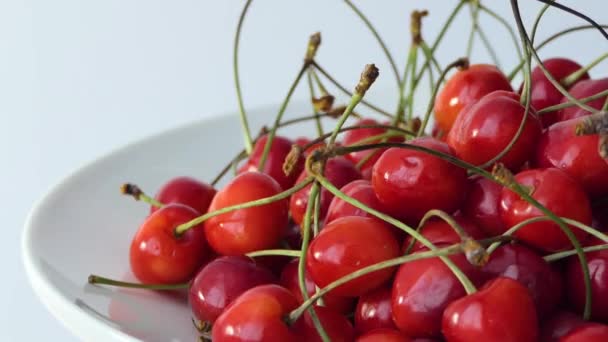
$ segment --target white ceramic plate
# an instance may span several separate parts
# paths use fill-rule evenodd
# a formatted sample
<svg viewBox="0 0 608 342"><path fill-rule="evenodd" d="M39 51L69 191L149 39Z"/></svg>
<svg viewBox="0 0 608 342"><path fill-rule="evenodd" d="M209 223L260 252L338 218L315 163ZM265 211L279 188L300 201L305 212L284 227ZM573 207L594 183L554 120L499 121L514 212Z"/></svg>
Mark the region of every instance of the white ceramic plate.
<svg viewBox="0 0 608 342"><path fill-rule="evenodd" d="M237 115L230 115L208 120L171 130L127 146L99 159L69 176L41 199L35 206L27 220L23 241L23 256L28 276L35 291L49 310L81 339L100 341L195 341L196 333L190 319L190 313L185 296L177 294L172 295L142 290L129 290L87 285L87 276L92 273L134 282L129 270L128 253L131 237L147 214L148 206L119 195L119 185L125 182L134 182L153 194L164 181L176 176L187 175L210 181L222 167L241 149L242 141ZM249 113L253 132L272 119L270 113L276 113L276 107L254 110ZM281 133L292 137L313 133L313 122L287 128ZM310 114L310 104L296 104L289 107L289 113Z"/></svg>

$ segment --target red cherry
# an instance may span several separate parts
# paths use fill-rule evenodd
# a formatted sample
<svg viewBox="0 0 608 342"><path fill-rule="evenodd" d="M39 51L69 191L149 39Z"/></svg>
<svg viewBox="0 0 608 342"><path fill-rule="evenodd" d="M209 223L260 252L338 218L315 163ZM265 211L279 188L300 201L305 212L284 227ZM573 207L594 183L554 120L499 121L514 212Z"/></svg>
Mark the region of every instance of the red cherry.
<svg viewBox="0 0 608 342"><path fill-rule="evenodd" d="M291 291L300 304L303 302L302 292L299 286L298 269L299 259L294 259L283 268L280 279L280 284ZM354 302L353 298L336 296L331 292L323 296L323 299L325 306L334 311L345 314L351 312L354 306ZM315 284L306 271L305 274L305 285L309 296L312 296L316 292L316 288Z"/></svg>
<svg viewBox="0 0 608 342"><path fill-rule="evenodd" d="M603 79L588 80L584 80L574 85L569 91L572 96L577 99L580 99L594 95L608 89L608 78L601 78ZM563 121L590 114L589 112L575 105L561 110L558 113L559 121ZM605 96L586 103L586 105L596 109L601 109L606 100L606 96ZM570 102L567 98L563 97L561 103Z"/></svg>
<svg viewBox="0 0 608 342"><path fill-rule="evenodd" d="M510 278L518 281L523 285L527 287L536 306L536 310L540 317L545 317L556 309L563 295L563 287L561 274L550 265L539 255L530 249L520 245L511 244L501 246L493 252L487 264L483 267L483 271L488 274L493 278L499 276Z"/></svg>
<svg viewBox="0 0 608 342"><path fill-rule="evenodd" d="M216 259L210 262L200 270L190 285L189 294L189 301L195 318L202 321L213 323L216 319L231 302L243 293L248 290L259 285L265 284L276 283L276 279L272 273L266 269L258 265L250 258L242 256L224 256Z"/></svg>
<svg viewBox="0 0 608 342"><path fill-rule="evenodd" d="M480 165L492 159L505 149L517 133L525 112L525 107L509 93L501 92L494 94L489 94L462 112L455 121L452 130L448 133L447 142L459 158L475 165ZM528 114L522 134L506 155L498 160L503 163L510 169L516 170L527 161L534 151L530 146L535 146L542 129L540 122L532 108Z"/></svg>
<svg viewBox="0 0 608 342"><path fill-rule="evenodd" d="M587 225L591 225L591 207L588 199L583 189L577 182L562 171L554 168L536 169L524 171L516 175L515 179L519 184L530 188L532 197L557 216L573 219ZM542 221L528 224L513 235L527 244L544 251L551 252L571 248L572 244L556 223L549 221ZM507 188L504 188L501 197L500 209L503 222L509 227L531 218L545 216L541 211ZM571 226L571 230L579 240L583 240L588 235L581 230Z"/></svg>
<svg viewBox="0 0 608 342"><path fill-rule="evenodd" d="M535 162L538 167L554 167L559 168L578 181L585 189L590 196L597 197L608 194L608 164L598 153L599 135L589 135L577 136L575 132L577 124L580 122L580 118L556 123L547 129L543 134L537 147L536 161Z"/></svg>
<svg viewBox="0 0 608 342"><path fill-rule="evenodd" d="M245 292L235 300L218 318L213 326L212 333L212 341L217 342L250 341L266 341L271 342L298 341L297 335L291 331L283 319L288 313L299 306L290 291L277 285L260 285Z"/></svg>
<svg viewBox="0 0 608 342"><path fill-rule="evenodd" d="M463 240L461 238L458 234L448 223L441 219L433 218L426 222L420 229L420 233L434 245L438 247L443 247L459 243ZM476 225L472 221L465 217L460 216L456 216L455 220L469 236L476 240L484 239L487 235ZM403 248L404 252L408 248L413 240L415 241L411 250L412 252L428 250L420 241L414 239L410 236L404 241Z"/></svg>
<svg viewBox="0 0 608 342"><path fill-rule="evenodd" d="M361 178L361 173L358 171L353 163L342 157L338 157L327 160L324 175L330 183L339 188L354 180ZM312 185L308 185L291 196L290 203L290 211L292 218L297 224L301 225L305 214ZM334 196L327 190L323 188L320 192L320 219L324 220L326 214L329 206ZM303 181L309 176L305 170L298 177L297 184Z"/></svg>
<svg viewBox="0 0 608 342"><path fill-rule="evenodd" d="M449 79L437 96L434 109L435 117L436 122L439 128L445 132L449 132L462 109L466 106L477 101L485 95L496 90L502 90L513 91L509 81L501 71L493 65L477 64L456 73Z"/></svg>
<svg viewBox="0 0 608 342"><path fill-rule="evenodd" d="M369 331L359 336L356 340L356 342L412 342L417 341L410 338L404 335L396 329L382 328Z"/></svg>
<svg viewBox="0 0 608 342"><path fill-rule="evenodd" d="M559 104L563 97L560 91L555 88L545 75L542 69L537 66L532 70L531 77L531 104L537 111L553 105ZM542 62L549 73L568 90L571 86L565 86L563 81L566 77L582 68L578 63L566 58L551 58ZM557 121L557 112L542 114L541 119L544 127L548 127ZM589 75L585 72L575 83L584 80L589 79ZM520 88L520 93L522 92L523 84Z"/></svg>
<svg viewBox="0 0 608 342"><path fill-rule="evenodd" d="M349 342L354 340L355 336L354 330L351 324L346 317L325 307L319 306L315 306L314 309L318 317L320 322L328 336L332 342ZM322 340L316 329L308 311L307 311L292 325L291 330L299 337L301 341L312 342L321 342Z"/></svg>
<svg viewBox="0 0 608 342"><path fill-rule="evenodd" d="M372 174L372 183L374 191L379 200L389 213L398 218L414 224L418 222L426 212L432 209L439 209L451 213L457 210L465 196L468 188L465 170L439 158L423 152L409 149L391 148L384 152L374 166ZM452 154L451 149L444 143L429 137L425 137L411 140L411 144L424 147L448 154Z"/></svg>
<svg viewBox="0 0 608 342"><path fill-rule="evenodd" d="M604 250L586 254L589 271L591 279L592 297L591 315L593 319L608 323L608 285L608 251ZM578 258L575 256L569 259L566 274L566 288L570 303L577 311L582 313L585 302L585 291L583 274L581 265Z"/></svg>
<svg viewBox="0 0 608 342"><path fill-rule="evenodd" d="M179 225L190 221L201 215L195 210L182 204L169 204L156 211L147 218L135 234L130 247L130 261L132 272L141 282L159 284L171 284L189 281L206 259L209 252L202 227L196 226L186 232L179 238L174 237L174 230Z"/></svg>
<svg viewBox="0 0 608 342"><path fill-rule="evenodd" d="M587 323L579 316L567 311L559 311L548 319L544 321L541 327L541 342L557 342L562 337L578 327Z"/></svg>
<svg viewBox="0 0 608 342"><path fill-rule="evenodd" d="M537 318L533 301L527 289L518 282L509 278L499 277L488 283L477 292L454 301L446 308L443 314L442 330L446 340L451 342L486 341L494 341L533 342L538 341L539 332Z"/></svg>
<svg viewBox="0 0 608 342"><path fill-rule="evenodd" d="M382 222L371 218L351 216L337 219L328 224L311 243L307 252L307 270L314 281L319 287L324 287L338 279L362 268L397 257L400 253L398 244L393 234L388 226ZM387 281L393 273L395 269L390 268L376 271L355 279L333 290L333 294L341 296L358 296L379 287Z"/></svg>
<svg viewBox="0 0 608 342"><path fill-rule="evenodd" d="M289 189L295 182L297 177L304 167L304 158L300 157L295 165L294 170L289 175L285 175L283 168L283 164L287 155L291 152L292 143L289 139L279 136L275 136L271 144L270 151L265 163L263 173L267 174L277 181L283 190ZM251 171L259 171L258 166L268 139L267 134L257 140L247 162L239 168L239 173Z"/></svg>
<svg viewBox="0 0 608 342"><path fill-rule="evenodd" d="M362 334L377 329L385 328L386 329L395 329L396 327L392 319L391 296L391 287L384 287L362 295L359 299L354 313L355 326L357 333Z"/></svg>
<svg viewBox="0 0 608 342"><path fill-rule="evenodd" d="M477 176L470 179L470 188L462 209L463 214L474 222L490 236L496 236L502 234L506 229L500 215L499 206L503 186L489 179L479 176Z"/></svg>
<svg viewBox="0 0 608 342"><path fill-rule="evenodd" d="M280 200L265 205L243 209L233 211L213 217L204 222L205 232L210 245L218 253L224 255L242 255L253 251L266 249L275 247L284 236L288 221L288 205L287 200ZM247 172L237 176L226 186L217 193L210 206L209 211L214 211L222 208L276 195L282 191L279 184L268 175L257 172Z"/></svg>
<svg viewBox="0 0 608 342"><path fill-rule="evenodd" d="M408 336L425 337L439 337L441 333L441 322L443 310L453 301L465 295L466 293L461 283L444 263L438 258L429 258L409 262L401 265L394 279L392 294L392 305L393 319L398 328ZM483 279L483 274L468 262L462 253L449 258L475 283L479 283Z"/></svg>
<svg viewBox="0 0 608 342"><path fill-rule="evenodd" d="M560 339L559 342L603 342L608 341L608 326L606 325L594 323L588 323L575 329Z"/></svg>
<svg viewBox="0 0 608 342"><path fill-rule="evenodd" d="M384 211L382 205L377 198L374 192L370 181L364 180L356 180L347 184L340 189L345 195L361 202L371 208L380 211ZM325 222L327 224L340 217L351 216L376 217L352 205L337 197L334 197L329 206Z"/></svg>
<svg viewBox="0 0 608 342"><path fill-rule="evenodd" d="M185 205L190 207L202 214L206 213L211 202L217 191L212 186L208 184L189 177L176 177L163 185L155 197L156 200L164 204L177 203ZM154 212L159 209L154 206L151 206L150 213Z"/></svg>

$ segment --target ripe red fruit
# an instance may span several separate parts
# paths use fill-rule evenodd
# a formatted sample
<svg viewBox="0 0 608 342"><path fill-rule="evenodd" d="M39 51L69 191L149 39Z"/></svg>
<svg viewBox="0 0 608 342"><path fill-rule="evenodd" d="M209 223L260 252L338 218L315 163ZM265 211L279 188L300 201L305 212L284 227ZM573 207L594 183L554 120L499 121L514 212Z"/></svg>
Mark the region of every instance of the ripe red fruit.
<svg viewBox="0 0 608 342"><path fill-rule="evenodd" d="M417 341L410 338L404 335L395 329L382 328L384 329L376 329L365 333L359 336L356 340L356 342L412 342Z"/></svg>
<svg viewBox="0 0 608 342"><path fill-rule="evenodd" d="M355 180L342 187L340 191L346 195L361 202L371 208L380 211L384 211L382 205L377 198L374 192L370 181L364 180ZM376 217L346 202L338 197L334 197L329 205L325 222L327 224L340 217L351 216Z"/></svg>
<svg viewBox="0 0 608 342"><path fill-rule="evenodd" d="M384 287L362 295L359 299L354 313L355 327L358 334L362 334L374 330L383 328L388 329L394 329L396 328L392 318L391 297L391 287Z"/></svg>
<svg viewBox="0 0 608 342"><path fill-rule="evenodd" d="M328 336L332 342L348 342L353 341L355 337L355 333L352 325L346 317L326 307L318 306L313 307L318 317L320 322ZM300 341L313 342L321 342L322 340L316 329L308 311L307 311L292 325L291 329L300 339Z"/></svg>
<svg viewBox="0 0 608 342"><path fill-rule="evenodd" d="M461 237L456 232L445 220L434 218L427 221L418 231L433 244L437 247L443 247L459 243L462 241ZM472 239L479 240L485 238L486 234L476 225L466 217L456 216L455 220ZM421 242L410 236L404 241L403 246L404 251L408 248L413 240L415 241L411 250L412 252L428 250Z"/></svg>
<svg viewBox="0 0 608 342"><path fill-rule="evenodd" d="M392 293L392 309L394 322L399 329L408 336L425 337L439 337L441 332L441 319L443 311L452 301L467 294L460 282L440 258L434 258L422 259L402 264L399 269L394 279ZM482 273L471 265L462 254L449 257L474 283L479 283L483 277Z"/></svg>
<svg viewBox="0 0 608 342"><path fill-rule="evenodd" d="M588 199L583 189L577 182L562 171L554 168L536 169L524 171L516 175L515 179L519 184L529 188L531 196L541 204L558 216L572 219L587 225L591 225L591 207ZM514 236L527 244L544 251L551 252L572 248L571 242L557 224L552 221L539 221L527 225L516 232ZM531 218L545 216L541 211L512 191L504 187L501 197L500 209L503 222L509 227ZM584 240L588 234L571 226L571 230L579 240Z"/></svg>
<svg viewBox="0 0 608 342"><path fill-rule="evenodd" d="M552 316L544 321L541 326L541 342L557 342L562 337L578 327L587 323L587 322L583 320L581 316L572 313L567 311L559 311Z"/></svg>
<svg viewBox="0 0 608 342"><path fill-rule="evenodd" d="M297 302L290 291L277 285L260 285L245 292L235 300L218 318L212 328L212 341L217 342L250 341L266 341L271 342L298 341L297 334L291 331L283 319L291 311L297 308Z"/></svg>
<svg viewBox="0 0 608 342"><path fill-rule="evenodd" d="M190 285L189 294L189 301L195 318L201 321L213 323L216 319L231 302L243 293L248 290L259 285L276 283L276 279L270 271L258 265L250 258L243 256L224 256L216 259L210 262L200 270Z"/></svg>
<svg viewBox="0 0 608 342"><path fill-rule="evenodd" d="M539 332L537 317L533 301L527 289L518 282L509 278L499 277L488 283L477 292L454 301L446 308L443 314L442 331L447 341L454 342L482 341L529 342L538 341Z"/></svg>
<svg viewBox="0 0 608 342"><path fill-rule="evenodd" d="M525 113L525 108L519 101L515 99L512 93L502 92L496 92L485 96L476 103L466 109L459 115L447 137L447 142L457 156L463 160L475 165L480 165L494 158L507 147L517 132ZM535 146L541 134L542 126L533 108L531 108L528 114L524 128L516 143L512 147L499 161L505 164L509 169L516 170L522 165L534 154L531 147Z"/></svg>
<svg viewBox="0 0 608 342"><path fill-rule="evenodd" d="M608 326L602 324L592 323L588 323L575 329L563 337L558 341L563 342L603 342L608 341Z"/></svg>
<svg viewBox="0 0 608 342"><path fill-rule="evenodd" d="M190 221L200 215L196 210L181 204L171 204L163 207L149 216L140 227L133 238L130 248L130 263L133 274L143 283L166 284L173 284L189 281L208 256L209 252L202 227L198 226L189 230L179 238L174 237L174 229L179 225Z"/></svg>
<svg viewBox="0 0 608 342"><path fill-rule="evenodd" d="M577 99L580 99L594 95L608 89L608 78L601 78L603 79L587 80L583 80L572 87L569 91L572 96ZM589 112L575 105L564 109L563 109L558 112L559 121L563 121L590 114ZM586 105L596 109L601 109L606 100L606 96L605 96L586 103ZM561 103L570 102L567 98L563 97Z"/></svg>
<svg viewBox="0 0 608 342"><path fill-rule="evenodd" d="M329 223L311 243L307 252L307 270L311 277L318 286L324 287L336 280L353 272L376 263L397 257L400 253L398 244L393 234L388 226L382 222L371 218L352 216L338 219ZM393 267L376 271L355 279L335 289L332 293L339 296L358 296L379 287L387 281L394 272Z"/></svg>
<svg viewBox="0 0 608 342"><path fill-rule="evenodd" d="M532 250L520 245L511 244L501 246L492 253L488 262L483 268L484 272L493 278L499 276L510 278L518 281L528 289L536 307L536 310L540 317L545 317L554 311L559 304L563 294L563 287L561 274L556 270L541 257Z"/></svg>
<svg viewBox="0 0 608 342"><path fill-rule="evenodd" d="M268 204L244 209L240 209L213 217L204 222L205 232L208 241L211 246L218 254L227 255L242 255L253 251L266 249L275 247L283 237L288 223L288 205L287 200L280 200ZM257 172L248 172L239 175L217 193L210 206L209 211L213 211L223 208L275 195L281 192L279 184L268 175Z"/></svg>
<svg viewBox="0 0 608 342"><path fill-rule="evenodd" d="M555 88L545 75L542 69L537 66L532 70L531 77L531 104L537 111L553 105L559 104L563 97L560 91ZM583 67L577 63L567 58L550 58L542 62L549 73L563 86L568 89L573 85L567 85L563 82L566 77ZM544 127L548 127L557 121L557 112L551 112L540 116ZM583 80L589 79L589 75L586 71L574 84ZM523 89L523 84L520 88L520 94Z"/></svg>
<svg viewBox="0 0 608 342"><path fill-rule="evenodd" d="M450 213L456 211L465 197L468 186L465 170L448 162L424 152L410 149L391 148L384 152L374 166L372 174L372 185L378 199L390 214L409 223L416 224L428 210L439 209ZM420 146L450 155L452 151L446 144L430 137L413 139L409 142L413 145Z"/></svg>
<svg viewBox="0 0 608 342"><path fill-rule="evenodd" d="M463 214L474 222L490 236L496 236L502 234L506 229L500 215L499 207L500 199L503 187L498 183L484 177L477 176L470 179L470 188L462 209Z"/></svg>
<svg viewBox="0 0 608 342"><path fill-rule="evenodd" d="M342 157L337 157L327 160L324 175L330 183L339 188L354 180L361 178L361 173L358 171L353 163ZM290 203L290 211L292 218L297 224L301 225L305 214L312 185L308 185L291 196ZM320 220L324 220L329 206L334 196L324 188L320 190ZM305 169L298 178L297 183L304 181L308 176Z"/></svg>
<svg viewBox="0 0 608 342"><path fill-rule="evenodd" d="M450 78L439 93L436 98L434 110L435 116L435 120L439 128L445 132L449 132L462 109L468 105L474 103L487 94L497 90L502 90L513 91L509 81L501 71L496 67L492 65L480 64L475 64L466 69L459 71Z"/></svg>
<svg viewBox="0 0 608 342"><path fill-rule="evenodd" d="M608 164L598 153L599 135L589 135L577 136L575 132L577 124L582 120L580 118L559 122L549 127L543 134L538 144L535 163L539 167L555 167L562 170L579 182L590 196L597 197L608 194Z"/></svg>
<svg viewBox="0 0 608 342"><path fill-rule="evenodd" d="M293 171L290 175L286 175L283 170L283 164L286 157L291 150L293 142L287 138L280 136L275 136L271 144L270 150L264 166L263 173L267 174L275 180L280 185L283 190L290 188L295 182L297 177L304 167L304 158L301 156L295 164ZM258 166L268 139L268 135L265 135L257 140L251 153L245 164L239 168L239 173L251 171L259 171Z"/></svg>
<svg viewBox="0 0 608 342"><path fill-rule="evenodd" d="M185 205L190 207L202 214L206 213L211 202L217 191L210 185L190 177L177 177L164 184L154 198L161 203L166 204L177 203ZM154 206L151 206L150 213L154 212L159 209Z"/></svg>
<svg viewBox="0 0 608 342"><path fill-rule="evenodd" d="M592 297L592 319L604 322L608 322L608 292L608 251L604 250L586 254L589 271L591 279ZM582 313L585 301L585 291L583 273L578 257L574 256L569 259L566 274L566 288L569 300L572 306L577 312Z"/></svg>

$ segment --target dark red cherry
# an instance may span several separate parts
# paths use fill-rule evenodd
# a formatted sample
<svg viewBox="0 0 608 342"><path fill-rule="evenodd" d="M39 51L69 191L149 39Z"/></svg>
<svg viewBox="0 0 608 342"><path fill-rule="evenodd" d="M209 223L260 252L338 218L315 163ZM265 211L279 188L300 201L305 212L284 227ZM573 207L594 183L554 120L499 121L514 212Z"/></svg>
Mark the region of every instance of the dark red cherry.
<svg viewBox="0 0 608 342"><path fill-rule="evenodd" d="M143 283L162 284L173 284L189 281L203 264L210 254L202 227L198 225L187 231L179 238L174 237L174 231L177 226L195 219L200 215L196 210L181 204L168 204L147 217L134 236L130 248L130 263L133 274Z"/></svg>
<svg viewBox="0 0 608 342"><path fill-rule="evenodd" d="M368 266L397 257L400 253L398 244L390 228L384 223L378 220L365 217L351 216L337 219L328 224L311 243L307 252L307 270L314 281L319 287L324 287L336 280L353 272ZM335 289L332 293L338 296L359 296L381 286L392 276L394 268L387 268L370 273L355 279Z"/></svg>
<svg viewBox="0 0 608 342"><path fill-rule="evenodd" d="M608 89L608 78L601 78L603 79L584 80L574 85L569 91L572 96L577 99L580 99L594 95ZM564 109L563 109L558 112L559 121L563 121L589 114L589 112L575 105ZM606 101L606 96L605 96L586 103L586 105L596 109L601 109ZM563 103L571 101L564 97L561 101Z"/></svg>
<svg viewBox="0 0 608 342"><path fill-rule="evenodd" d="M608 341L608 326L603 324L593 323L587 323L575 329L560 339L559 342L603 342Z"/></svg>
<svg viewBox="0 0 608 342"><path fill-rule="evenodd" d="M391 148L384 152L374 166L372 174L372 186L380 202L391 215L415 225L430 209L438 209L451 213L458 209L466 195L468 187L465 170L437 157L424 152L401 148ZM408 143L452 155L451 149L444 143L429 137L413 139Z"/></svg>
<svg viewBox="0 0 608 342"><path fill-rule="evenodd" d="M480 165L494 158L506 148L516 134L524 117L525 107L509 93L505 92L487 95L461 113L456 120L452 129L448 135L447 142L457 156L465 161L476 165ZM512 147L499 161L505 164L509 169L516 170L526 162L533 154L533 148L536 144L541 134L542 126L535 112L532 108L528 114L524 128L516 143Z"/></svg>
<svg viewBox="0 0 608 342"><path fill-rule="evenodd" d="M276 180L284 191L294 185L296 179L304 167L304 158L300 157L290 175L285 175L283 168L283 164L292 147L292 141L287 138L280 136L275 136L271 144L270 151L265 163L263 173L267 174L275 180ZM257 140L251 153L245 164L239 168L239 173L251 171L259 171L258 166L268 139L267 134Z"/></svg>
<svg viewBox="0 0 608 342"><path fill-rule="evenodd" d="M216 193L216 190L210 185L190 177L177 177L164 184L154 198L161 203L165 204L176 203L183 204L192 208L202 214L206 213L212 200ZM154 212L159 209L154 206L151 206L150 213Z"/></svg>
<svg viewBox="0 0 608 342"><path fill-rule="evenodd" d="M399 331L395 329L385 328L369 331L359 336L356 340L356 342L413 342L419 340L414 340L404 335Z"/></svg>
<svg viewBox="0 0 608 342"><path fill-rule="evenodd" d="M454 342L487 341L522 342L537 342L539 335L538 321L533 301L526 287L511 278L499 277L490 281L479 291L456 300L449 305L443 313L442 330L447 341Z"/></svg>
<svg viewBox="0 0 608 342"><path fill-rule="evenodd" d="M224 256L216 259L210 262L200 270L190 285L189 294L189 301L195 318L201 321L213 323L216 319L230 303L244 292L259 285L265 284L276 283L276 279L270 271L258 265L250 258L243 256Z"/></svg>
<svg viewBox="0 0 608 342"><path fill-rule="evenodd" d="M443 310L453 301L467 294L462 285L446 265L438 258L428 258L405 263L401 265L394 279L392 293L392 305L393 319L398 328L408 336L425 337L439 337L441 333L441 323ZM468 262L462 253L449 258L475 283L482 282L483 274Z"/></svg>
<svg viewBox="0 0 608 342"><path fill-rule="evenodd" d="M499 207L502 190L502 186L496 182L481 176L476 176L470 179L470 188L466 199L462 208L463 215L475 222L479 228L485 231L488 236L496 236L502 234L506 229L500 215Z"/></svg>
<svg viewBox="0 0 608 342"><path fill-rule="evenodd" d="M362 334L373 330L382 328L395 329L395 325L392 318L391 297L391 287L383 287L365 294L360 297L356 307L354 316L355 324L355 328L358 334Z"/></svg>
<svg viewBox="0 0 608 342"><path fill-rule="evenodd" d="M264 341L273 342L298 341L298 335L290 330L284 320L287 315L298 306L297 302L290 291L277 285L260 285L245 292L231 303L218 318L212 328L212 341L217 342L250 341Z"/></svg>
<svg viewBox="0 0 608 342"><path fill-rule="evenodd" d="M493 278L498 276L507 277L518 281L528 289L536 306L536 310L540 317L545 317L553 312L559 304L564 294L561 274L544 260L542 257L529 248L520 245L512 244L501 246L493 252L487 264L483 267L483 271Z"/></svg>
<svg viewBox="0 0 608 342"><path fill-rule="evenodd" d="M496 67L492 65L482 64L472 65L466 69L459 71L452 76L438 94L434 105L435 120L439 128L446 133L450 131L455 121L464 107L477 101L485 95L497 90L503 90L512 91L512 88L506 76Z"/></svg>
<svg viewBox="0 0 608 342"><path fill-rule="evenodd" d="M552 168L534 169L521 172L515 176L515 181L527 188L531 196L541 204L558 216L573 219L589 226L592 220L590 203L582 187L572 178L559 169ZM552 221L539 221L527 225L516 232L514 236L527 244L543 251L550 252L572 248L572 244L564 232ZM510 227L531 218L545 216L541 211L512 191L504 187L501 197L501 216L506 226ZM571 230L579 240L584 240L587 234L580 230L571 226Z"/></svg>
<svg viewBox="0 0 608 342"><path fill-rule="evenodd" d="M591 279L592 295L592 319L608 323L608 250L586 253L589 271ZM568 295L569 301L572 306L578 313L582 313L585 301L585 291L583 273L578 257L574 256L569 259L566 274L566 292Z"/></svg>
<svg viewBox="0 0 608 342"><path fill-rule="evenodd" d="M274 248L284 236L288 221L288 200L280 200L264 205L236 210L213 217L204 222L205 233L210 245L218 254L227 255L242 255L253 251ZM236 205L263 198L273 196L281 192L279 184L268 175L257 172L247 172L239 175L217 193L212 202L209 211L213 211L230 206Z"/></svg>
<svg viewBox="0 0 608 342"><path fill-rule="evenodd" d="M421 234L437 247L443 247L459 243L463 240L461 238L458 234L446 221L436 218L432 218L425 223L419 230ZM472 239L479 240L485 238L486 234L475 224L468 218L456 215L455 220ZM419 241L410 236L404 242L403 247L404 251L408 248L413 240L415 240L411 250L413 252L425 250L429 250Z"/></svg>
<svg viewBox="0 0 608 342"><path fill-rule="evenodd" d="M354 164L348 160L342 157L336 157L328 160L325 166L324 176L336 187L340 188L352 181L361 178L361 174L356 168ZM301 225L305 214L312 185L308 185L291 196L290 203L290 211L292 218L297 224ZM320 192L320 219L324 220L329 206L334 196L328 190L323 188ZM305 169L298 178L297 183L304 181L308 176Z"/></svg>
<svg viewBox="0 0 608 342"><path fill-rule="evenodd" d="M349 183L339 190L348 196L361 202L371 208L382 212L384 211L382 205L377 198L374 192L370 181L364 180L356 180ZM351 216L376 217L346 202L338 197L334 197L331 202L328 209L325 223L327 224L340 217Z"/></svg>
<svg viewBox="0 0 608 342"><path fill-rule="evenodd" d="M578 327L588 323L579 316L567 311L558 311L549 318L544 321L541 325L541 342L558 342L560 338Z"/></svg>
<svg viewBox="0 0 608 342"><path fill-rule="evenodd" d="M318 316L320 322L328 336L332 342L350 342L354 341L355 333L352 325L346 317L326 307L316 306L313 308ZM292 325L291 329L300 339L300 341L321 342L322 340L315 327L312 319L307 311Z"/></svg>
<svg viewBox="0 0 608 342"><path fill-rule="evenodd" d="M585 189L590 196L597 197L608 195L608 164L598 153L599 135L589 135L577 136L575 132L577 124L582 120L579 118L570 120L559 122L549 127L543 134L537 147L535 163L538 167L552 167L559 168L578 181Z"/></svg>

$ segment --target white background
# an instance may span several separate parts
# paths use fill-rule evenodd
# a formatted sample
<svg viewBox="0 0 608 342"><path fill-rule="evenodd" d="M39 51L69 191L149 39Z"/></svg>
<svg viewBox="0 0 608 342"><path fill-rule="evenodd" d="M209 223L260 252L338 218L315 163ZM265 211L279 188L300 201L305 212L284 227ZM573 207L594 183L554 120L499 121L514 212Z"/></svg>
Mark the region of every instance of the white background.
<svg viewBox="0 0 608 342"><path fill-rule="evenodd" d="M0 231L2 235L0 249L0 341L30 341L37 340L68 341L76 339L39 304L26 280L20 257L20 238L25 217L35 200L68 172L123 144L176 125L236 110L236 101L232 84L231 59L232 39L237 18L244 1L175 0L171 1L139 0L57 0L22 1L0 0ZM315 0L300 1L258 0L252 5L243 36L241 66L246 106L280 102L300 65L308 34L322 30L323 41L318 60L349 88L354 85L364 63L375 62L381 70L381 77L375 91L394 91L394 80L386 61L370 34L341 0ZM430 41L456 1L369 1L355 1L375 23L402 68L409 42L409 12L415 8L428 8L432 14L424 22L424 34ZM607 49L608 43L595 32L573 36L542 51L543 56L570 56L585 64ZM466 10L440 49L440 62L446 63L464 54L469 24ZM513 66L516 54L503 28L485 17L482 22L491 38L497 45L504 66ZM540 36L582 21L551 11L541 25ZM601 20L605 13L604 1L564 1ZM528 24L539 6L534 0L521 0ZM511 17L508 1L484 1L505 16ZM473 62L489 62L478 40ZM608 70L605 63L591 73L598 78ZM88 241L73 241L85 250L92 244ZM200 153L191 158L204 158L206 146L201 146ZM305 86L295 96L306 98Z"/></svg>

